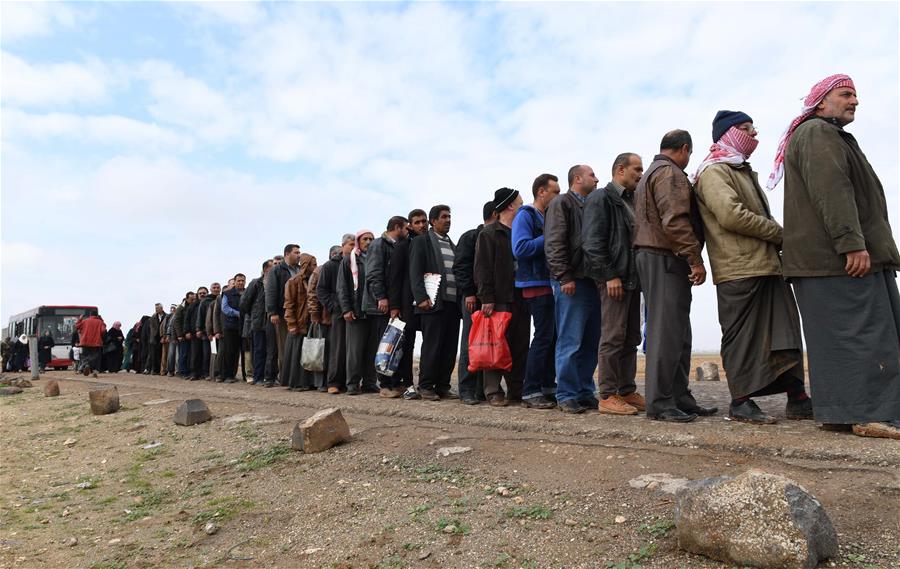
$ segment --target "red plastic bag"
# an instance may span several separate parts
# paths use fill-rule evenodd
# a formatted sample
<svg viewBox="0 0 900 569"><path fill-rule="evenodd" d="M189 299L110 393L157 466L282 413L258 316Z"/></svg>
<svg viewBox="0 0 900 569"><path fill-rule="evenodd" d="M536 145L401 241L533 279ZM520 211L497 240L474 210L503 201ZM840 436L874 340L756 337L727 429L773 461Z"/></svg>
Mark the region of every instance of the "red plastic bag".
<svg viewBox="0 0 900 569"><path fill-rule="evenodd" d="M472 325L468 340L469 360L468 371L473 372L485 370L497 370L510 371L512 367L512 356L505 335L512 316L511 312L493 312L489 318L480 310L472 314Z"/></svg>

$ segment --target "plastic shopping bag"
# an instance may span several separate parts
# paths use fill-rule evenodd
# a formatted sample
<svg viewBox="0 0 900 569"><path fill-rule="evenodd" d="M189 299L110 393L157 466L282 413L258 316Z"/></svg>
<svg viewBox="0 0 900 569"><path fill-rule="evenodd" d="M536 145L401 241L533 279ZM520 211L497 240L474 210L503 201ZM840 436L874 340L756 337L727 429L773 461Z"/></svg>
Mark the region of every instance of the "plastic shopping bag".
<svg viewBox="0 0 900 569"><path fill-rule="evenodd" d="M307 336L304 338L301 350L301 366L306 370L312 372L322 372L325 368L325 339L322 334L320 324L313 322L310 327Z"/></svg>
<svg viewBox="0 0 900 569"><path fill-rule="evenodd" d="M484 315L483 311L480 310L472 314L472 325L468 340L469 360L468 371L473 372L485 370L497 370L510 371L512 367L512 356L505 335L512 316L511 312L493 312L489 317Z"/></svg>
<svg viewBox="0 0 900 569"><path fill-rule="evenodd" d="M405 323L398 318L392 318L389 322L379 344L375 357L375 366L377 372L388 377L392 377L396 373L403 355L402 342L405 327Z"/></svg>

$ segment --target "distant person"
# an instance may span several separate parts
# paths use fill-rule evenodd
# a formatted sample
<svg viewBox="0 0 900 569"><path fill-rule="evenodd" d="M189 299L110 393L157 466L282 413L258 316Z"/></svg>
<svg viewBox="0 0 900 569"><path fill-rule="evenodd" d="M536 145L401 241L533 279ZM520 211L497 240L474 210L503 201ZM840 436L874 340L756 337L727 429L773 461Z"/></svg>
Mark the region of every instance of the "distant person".
<svg viewBox="0 0 900 569"><path fill-rule="evenodd" d="M92 314L85 318L79 318L75 325L80 337L80 345L82 349L82 357L84 364L81 372L85 375L93 374L97 378L96 370L100 368L103 342L102 338L105 331L106 327L102 319L97 315Z"/></svg>
<svg viewBox="0 0 900 569"><path fill-rule="evenodd" d="M814 418L832 429L852 429L856 435L900 439L900 299L895 274L900 268L900 255L893 237L883 186L853 135L843 129L854 120L859 102L853 81L846 75L832 75L815 85L805 100L802 113L791 124L781 142L769 186L774 187L780 177L782 155L785 174L783 272L793 285L802 318L808 353Z"/></svg>
<svg viewBox="0 0 900 569"><path fill-rule="evenodd" d="M144 374L159 375L161 370L162 342L163 322L166 317L164 309L161 303L156 303L154 307L154 312L150 317L147 324L149 348L145 361L145 365Z"/></svg>
<svg viewBox="0 0 900 569"><path fill-rule="evenodd" d="M164 321L164 332L162 333L163 345L163 353L161 373L170 377L174 377L176 365L178 343L174 328L175 314L177 310L178 306L171 303L169 313Z"/></svg>
<svg viewBox="0 0 900 569"><path fill-rule="evenodd" d="M597 409L599 404L593 377L597 364L597 348L600 340L601 322L600 306L595 283L589 276L582 245L583 209L588 196L595 190L598 180L592 168L586 165L574 165L568 172L569 191L550 202L546 212L544 223L544 246L556 307L555 311L557 336L555 359L557 386L556 395L558 408L563 412L576 414Z"/></svg>
<svg viewBox="0 0 900 569"><path fill-rule="evenodd" d="M124 352L123 347L125 338L121 329L121 322L115 321L112 326L107 332L103 350L104 369L109 373L117 373L122 370Z"/></svg>
<svg viewBox="0 0 900 569"><path fill-rule="evenodd" d="M534 332L528 352L523 388L523 407L537 409L553 409L556 405L556 386L555 353L556 341L555 304L544 249L544 226L545 214L550 203L559 196L560 190L557 177L551 174L541 174L534 181L532 187L533 203L520 207L512 224L512 248L516 263L515 286L521 290L524 299L528 306Z"/></svg>
<svg viewBox="0 0 900 569"><path fill-rule="evenodd" d="M327 381L327 393L334 395L347 391L346 376L346 325L337 292L337 286L340 269L343 258L348 257L355 247L356 239L353 234L343 234L339 253L331 256L329 260L321 267L316 289L317 297L323 308L331 315L331 325L327 341L329 348L329 353Z"/></svg>
<svg viewBox="0 0 900 569"><path fill-rule="evenodd" d="M240 309L245 319L249 319L251 328L252 357L253 365L253 385L261 385L266 381L267 347L267 339L266 328L268 320L266 316L264 282L266 275L273 265L272 259L268 259L262 263L260 277L253 279L247 287L241 299ZM270 377L274 378L274 371L270 370Z"/></svg>
<svg viewBox="0 0 900 569"><path fill-rule="evenodd" d="M17 372L26 371L27 367L27 361L29 357L28 336L22 333L13 343L12 348L12 356L10 368L10 371Z"/></svg>
<svg viewBox="0 0 900 569"><path fill-rule="evenodd" d="M367 314L363 305L366 294L366 261L369 247L374 240L374 235L372 231L365 229L356 233L356 246L347 257L342 259L337 277L336 290L342 316L346 324L346 351L347 395L378 392L374 359L380 339L377 335L376 318Z"/></svg>
<svg viewBox="0 0 900 569"><path fill-rule="evenodd" d="M5 337L0 344L0 360L2 360L2 366L0 366L0 370L4 371L9 371L9 367L12 355L12 346L13 344L10 337Z"/></svg>
<svg viewBox="0 0 900 569"><path fill-rule="evenodd" d="M177 355L177 375L183 378L187 378L190 374L190 354L191 340L187 333L187 316L189 307L195 301L196 295L193 291L188 291L177 308L174 316L173 331L178 344Z"/></svg>
<svg viewBox="0 0 900 569"><path fill-rule="evenodd" d="M521 404L530 332L530 321L528 309L520 289L515 286L515 259L513 253L511 227L517 212L523 201L517 190L505 187L495 191L493 206L498 218L484 226L478 237L476 247L473 273L481 310L486 318L501 313L510 313L510 319L505 337L512 359L511 370L487 369L483 375L483 389L486 400L492 406L505 406L510 403ZM506 391L501 388L501 380L505 381Z"/></svg>
<svg viewBox="0 0 900 569"><path fill-rule="evenodd" d="M288 332L284 317L284 295L285 285L289 279L298 273L299 267L300 247L296 244L289 244L284 247L284 262L275 264L265 279L265 294L267 314L274 328L279 368L283 363L283 356L284 344ZM286 387L287 383L283 378L279 378L280 384Z"/></svg>
<svg viewBox="0 0 900 569"><path fill-rule="evenodd" d="M204 350L204 343L198 330L198 316L200 305L209 293L207 287L202 286L197 289L194 300L189 306L185 314L185 337L191 341L189 373L185 379L192 380L201 380L208 372L208 366L205 372L203 370L204 358L204 352L208 351L208 342Z"/></svg>
<svg viewBox="0 0 900 569"><path fill-rule="evenodd" d="M637 347L641 341L641 291L632 245L632 235L634 227L634 193L643 171L642 158L635 153L621 153L612 164L612 180L604 188L592 193L585 204L583 248L590 274L597 286L601 307L601 336L598 357L600 402L598 410L602 413L620 415L633 415L645 410L645 399L637 390L635 380L637 369Z"/></svg>
<svg viewBox="0 0 900 569"><path fill-rule="evenodd" d="M309 329L308 294L307 288L310 276L317 265L315 257L304 252L300 257L298 265L299 271L287 281L285 288L284 314L285 322L288 328L288 335L285 343L284 358L282 369L282 381L287 383L287 387L293 391L308 391L313 389L313 374L302 367L302 348L305 337Z"/></svg>
<svg viewBox="0 0 900 569"><path fill-rule="evenodd" d="M224 291L220 302L222 319L222 330L221 371L224 382L231 383L237 382L237 375L242 347L241 333L242 329L242 320L240 308L242 296L245 290L246 276L238 272L233 278L233 283L230 288Z"/></svg>
<svg viewBox="0 0 900 569"><path fill-rule="evenodd" d="M483 204L482 215L483 223L472 229L465 231L458 240L453 269L459 291L462 322L457 370L458 392L461 404L474 405L486 400L484 392L484 371L472 372L468 370L469 360L468 342L472 324L471 315L480 308L474 272L476 245L479 236L486 225L495 221L497 217L493 200Z"/></svg>
<svg viewBox="0 0 900 569"><path fill-rule="evenodd" d="M717 408L704 408L697 404L688 387L692 340L690 310L692 298L691 287L703 285L707 277L701 254L703 243L702 223L690 183L684 171L690 160L693 148L690 134L683 130L674 130L663 136L659 153L643 174L635 192L635 228L633 244L636 249L635 261L648 310L648 318L645 393L647 418L655 420L674 422L690 422L698 417L716 414Z"/></svg>
<svg viewBox="0 0 900 569"><path fill-rule="evenodd" d="M221 293L221 284L217 282L212 282L209 288L209 292L205 295L198 294L199 301L196 314L195 333L200 340L200 347L198 367L195 371L199 372L199 379L215 381L216 377L210 374L211 350L211 344L214 334L210 315Z"/></svg>
<svg viewBox="0 0 900 569"><path fill-rule="evenodd" d="M315 324L319 326L322 337L326 339L323 371L313 372L315 385L320 392L327 392L327 383L330 343L328 339L332 322L332 316L319 299L317 289L322 267L317 265L314 269L307 284L307 307L310 319L310 325ZM341 248L338 244L329 248L329 259L341 256Z"/></svg>
<svg viewBox="0 0 900 569"><path fill-rule="evenodd" d="M55 342L50 331L51 330L45 330L37 342L39 371L43 373L50 362L52 358L52 349L55 345Z"/></svg>
<svg viewBox="0 0 900 569"><path fill-rule="evenodd" d="M415 312L419 315L423 338L420 361L419 387L418 392L422 399L428 400L451 399L457 397L451 390L451 379L456 360L460 323L459 292L453 269L457 248L449 236L451 225L451 211L449 206L441 204L431 208L428 216L431 227L427 234L412 240L409 261L409 278L416 308ZM432 301L426 286L428 275L439 276L439 282Z"/></svg>

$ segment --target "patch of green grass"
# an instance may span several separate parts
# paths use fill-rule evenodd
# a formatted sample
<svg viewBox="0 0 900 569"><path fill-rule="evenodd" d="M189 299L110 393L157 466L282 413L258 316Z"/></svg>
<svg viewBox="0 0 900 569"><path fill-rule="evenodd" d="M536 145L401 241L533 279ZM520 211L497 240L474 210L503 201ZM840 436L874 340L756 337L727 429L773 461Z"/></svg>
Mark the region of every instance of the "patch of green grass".
<svg viewBox="0 0 900 569"><path fill-rule="evenodd" d="M59 492L51 494L50 496L57 499L57 500L62 502L69 501L70 499L70 495L68 491L61 491L63 492Z"/></svg>
<svg viewBox="0 0 900 569"><path fill-rule="evenodd" d="M431 505L424 503L413 507L408 510L408 512L410 519L415 520L419 518L423 514L431 509Z"/></svg>
<svg viewBox="0 0 900 569"><path fill-rule="evenodd" d="M170 493L168 490L161 490L157 491L147 490L138 494L142 499L139 503L135 504L133 509L123 515L123 521L128 522L134 521L149 516L152 511L162 504L166 502Z"/></svg>
<svg viewBox="0 0 900 569"><path fill-rule="evenodd" d="M655 553L657 546L654 542L641 547L637 552L628 555L627 560L616 563L612 562L608 562L606 566L609 569L641 569L641 566L639 562L650 557Z"/></svg>
<svg viewBox="0 0 900 569"><path fill-rule="evenodd" d="M293 450L285 443L279 443L267 449L254 449L243 453L239 458L236 467L238 470L249 471L266 467L285 459Z"/></svg>
<svg viewBox="0 0 900 569"><path fill-rule="evenodd" d="M117 501L118 497L114 495L112 495L105 498L98 500L98 503L102 505L108 505Z"/></svg>
<svg viewBox="0 0 900 569"><path fill-rule="evenodd" d="M413 471L415 475L415 481L426 482L445 481L457 484L463 484L466 480L466 473L457 467L446 468L440 464L430 463L426 465L414 468Z"/></svg>
<svg viewBox="0 0 900 569"><path fill-rule="evenodd" d="M545 506L517 506L511 508L506 511L506 517L519 519L524 518L535 520L545 520L552 517L552 510L551 510Z"/></svg>
<svg viewBox="0 0 900 569"><path fill-rule="evenodd" d="M97 488L101 479L100 477L80 477L76 482L76 486L82 484L85 486L78 487L78 490L83 491L92 490Z"/></svg>
<svg viewBox="0 0 900 569"><path fill-rule="evenodd" d="M512 558L510 555L504 552L502 552L497 555L490 561L481 564L486 567L497 567L495 568L504 567Z"/></svg>
<svg viewBox="0 0 900 569"><path fill-rule="evenodd" d="M255 427L248 423L241 423L235 427L234 426L234 431L240 436L246 440L252 442L256 442L260 438L260 434L259 429Z"/></svg>
<svg viewBox="0 0 900 569"><path fill-rule="evenodd" d="M450 518L440 517L436 523L436 530L442 532L448 527L452 525L454 529L452 533L456 535L468 535L471 531L471 526L457 518Z"/></svg>
<svg viewBox="0 0 900 569"><path fill-rule="evenodd" d="M406 551L411 551L420 549L424 546L421 544L409 542L405 542L407 543L403 543L402 548Z"/></svg>
<svg viewBox="0 0 900 569"><path fill-rule="evenodd" d="M176 471L169 469L168 469L161 471L160 476L166 478L171 478L176 476Z"/></svg>
<svg viewBox="0 0 900 569"><path fill-rule="evenodd" d="M664 537L669 531L675 527L674 521L670 519L662 519L650 524L642 524L638 529L639 532L644 532L649 534L653 537L658 539Z"/></svg>
<svg viewBox="0 0 900 569"><path fill-rule="evenodd" d="M126 569L127 565L126 565L125 561L102 561L92 565L89 569Z"/></svg>
<svg viewBox="0 0 900 569"><path fill-rule="evenodd" d="M403 569L405 565L402 558L397 555L391 555L384 558L373 568L376 569Z"/></svg>
<svg viewBox="0 0 900 569"><path fill-rule="evenodd" d="M208 508L200 512L193 517L193 524L202 525L209 521L214 520L221 522L228 520L241 511L253 508L256 504L249 500L244 500L229 496L208 501L206 505Z"/></svg>
<svg viewBox="0 0 900 569"><path fill-rule="evenodd" d="M147 462L155 460L159 457L168 454L168 450L163 446L158 446L151 449L148 449L138 455L135 459L139 462Z"/></svg>

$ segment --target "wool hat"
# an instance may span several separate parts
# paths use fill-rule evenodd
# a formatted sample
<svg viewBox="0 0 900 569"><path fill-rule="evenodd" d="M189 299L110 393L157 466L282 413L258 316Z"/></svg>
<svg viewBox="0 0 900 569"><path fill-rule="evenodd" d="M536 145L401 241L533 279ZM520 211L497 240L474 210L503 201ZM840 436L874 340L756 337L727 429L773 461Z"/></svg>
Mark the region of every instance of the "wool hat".
<svg viewBox="0 0 900 569"><path fill-rule="evenodd" d="M494 210L499 212L505 208L516 199L519 194L517 190L505 187L497 190L496 189L493 202L494 206Z"/></svg>
<svg viewBox="0 0 900 569"><path fill-rule="evenodd" d="M712 124L712 137L713 143L717 142L731 127L740 124L747 122L753 122L752 118L745 113L738 111L721 110L717 112Z"/></svg>

